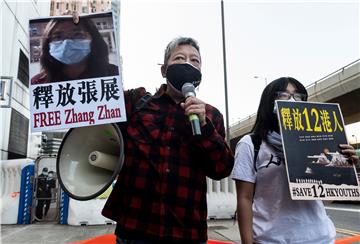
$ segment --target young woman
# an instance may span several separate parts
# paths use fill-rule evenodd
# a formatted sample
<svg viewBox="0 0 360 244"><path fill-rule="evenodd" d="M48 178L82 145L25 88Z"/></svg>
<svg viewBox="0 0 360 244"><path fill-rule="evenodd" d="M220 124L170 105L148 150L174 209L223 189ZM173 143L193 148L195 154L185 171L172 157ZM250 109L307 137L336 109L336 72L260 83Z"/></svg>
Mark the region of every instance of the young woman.
<svg viewBox="0 0 360 244"><path fill-rule="evenodd" d="M294 78L288 77L282 77L272 82L264 89L258 110L255 124L252 133L262 141L254 169L254 147L250 135L244 136L236 146L235 163L231 177L236 180L238 221L242 244L263 243L291 243L326 244L333 243L336 235L335 227L326 214L322 200L307 201L291 200L288 186L282 146L277 117L274 111L275 100L284 100L307 101L307 92L304 86ZM356 162L358 159L353 148L348 145L340 145L344 155ZM277 163L268 163L273 161Z"/></svg>

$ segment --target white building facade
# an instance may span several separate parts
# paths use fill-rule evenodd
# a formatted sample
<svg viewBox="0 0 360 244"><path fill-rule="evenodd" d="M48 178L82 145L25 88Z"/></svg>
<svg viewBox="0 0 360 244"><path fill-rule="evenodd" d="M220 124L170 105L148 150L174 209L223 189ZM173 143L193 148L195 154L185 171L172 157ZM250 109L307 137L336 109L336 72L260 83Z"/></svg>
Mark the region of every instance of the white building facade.
<svg viewBox="0 0 360 244"><path fill-rule="evenodd" d="M4 0L0 2L1 6L1 24L0 51L1 55L0 78L0 160L14 159L19 158L36 158L40 150L41 138L41 133L31 133L29 119L30 115L29 94L29 29L29 19L39 17L48 16L50 11L50 1L30 0L26 1L16 0Z"/></svg>

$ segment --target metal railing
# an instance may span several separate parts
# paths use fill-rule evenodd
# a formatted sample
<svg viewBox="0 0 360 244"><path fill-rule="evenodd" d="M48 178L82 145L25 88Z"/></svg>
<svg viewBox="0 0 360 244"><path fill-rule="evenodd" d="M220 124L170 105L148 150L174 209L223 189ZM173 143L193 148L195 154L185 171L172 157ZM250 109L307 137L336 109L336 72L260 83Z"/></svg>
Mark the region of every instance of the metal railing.
<svg viewBox="0 0 360 244"><path fill-rule="evenodd" d="M310 84L306 86L306 90L307 89L311 87L316 85L322 81L338 73L342 72L347 68L359 62L360 62L360 59L358 59L354 61L333 72Z"/></svg>
<svg viewBox="0 0 360 244"><path fill-rule="evenodd" d="M231 123L230 126L230 127L235 126L235 125L240 124L245 121L251 119L254 115L255 117L257 113L253 113L253 114L246 116L248 117L243 118L236 122Z"/></svg>

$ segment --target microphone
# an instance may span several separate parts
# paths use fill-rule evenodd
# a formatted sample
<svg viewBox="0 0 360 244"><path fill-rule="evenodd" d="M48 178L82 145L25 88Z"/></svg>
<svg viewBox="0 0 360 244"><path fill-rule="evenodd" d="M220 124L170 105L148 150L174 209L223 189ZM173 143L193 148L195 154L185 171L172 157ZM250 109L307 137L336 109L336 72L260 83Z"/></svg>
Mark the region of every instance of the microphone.
<svg viewBox="0 0 360 244"><path fill-rule="evenodd" d="M201 135L201 130L199 118L196 114L190 114L189 116L189 120L191 124L192 130L193 135ZM182 87L182 93L185 98L192 97L196 97L195 88L193 84L186 82Z"/></svg>

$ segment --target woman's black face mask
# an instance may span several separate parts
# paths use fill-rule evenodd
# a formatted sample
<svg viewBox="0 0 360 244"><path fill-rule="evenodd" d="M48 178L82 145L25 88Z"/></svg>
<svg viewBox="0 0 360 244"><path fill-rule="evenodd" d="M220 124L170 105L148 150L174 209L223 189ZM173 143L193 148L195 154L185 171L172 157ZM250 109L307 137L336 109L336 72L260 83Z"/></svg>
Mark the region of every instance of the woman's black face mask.
<svg viewBox="0 0 360 244"><path fill-rule="evenodd" d="M184 64L173 64L168 66L166 72L166 77L168 81L174 88L180 92L181 92L182 88L182 86L186 83L191 83L196 87L200 84L202 75L200 71L192 65L187 63L182 63Z"/></svg>

